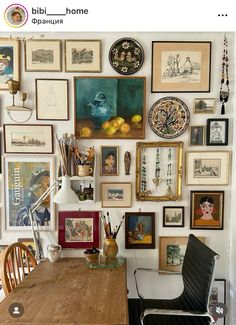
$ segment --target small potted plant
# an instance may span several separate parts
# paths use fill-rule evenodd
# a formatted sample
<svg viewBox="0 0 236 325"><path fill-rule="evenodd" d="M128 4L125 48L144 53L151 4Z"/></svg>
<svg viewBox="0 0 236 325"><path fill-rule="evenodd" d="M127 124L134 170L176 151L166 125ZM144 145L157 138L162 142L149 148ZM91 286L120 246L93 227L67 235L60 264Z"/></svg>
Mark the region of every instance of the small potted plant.
<svg viewBox="0 0 236 325"><path fill-rule="evenodd" d="M99 255L100 253L100 251L94 246L91 248L89 248L84 251L84 256L87 262L90 263L96 263Z"/></svg>

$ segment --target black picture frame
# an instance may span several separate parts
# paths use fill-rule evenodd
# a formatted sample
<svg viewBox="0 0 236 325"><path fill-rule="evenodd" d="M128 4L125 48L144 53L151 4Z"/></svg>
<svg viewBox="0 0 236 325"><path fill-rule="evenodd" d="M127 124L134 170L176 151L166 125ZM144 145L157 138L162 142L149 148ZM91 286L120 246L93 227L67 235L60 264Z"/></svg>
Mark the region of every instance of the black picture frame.
<svg viewBox="0 0 236 325"><path fill-rule="evenodd" d="M163 206L163 227L184 227L184 206ZM179 216L175 213L179 213L177 211L174 212L174 210L179 210L179 212L181 215L179 222L178 220ZM167 214L168 212L169 209L169 215ZM171 210L173 210L172 214L171 211ZM166 219L168 218L169 220Z"/></svg>
<svg viewBox="0 0 236 325"><path fill-rule="evenodd" d="M206 140L206 145L209 146L227 146L228 144L228 135L229 123L229 119L225 118L218 118L214 119L207 119L207 123Z"/></svg>

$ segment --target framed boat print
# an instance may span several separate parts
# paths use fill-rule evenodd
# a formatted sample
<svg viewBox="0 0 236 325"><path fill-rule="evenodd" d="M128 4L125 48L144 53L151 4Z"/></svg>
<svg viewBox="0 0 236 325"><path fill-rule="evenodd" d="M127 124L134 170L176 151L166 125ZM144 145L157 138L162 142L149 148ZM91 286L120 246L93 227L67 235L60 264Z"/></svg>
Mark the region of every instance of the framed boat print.
<svg viewBox="0 0 236 325"><path fill-rule="evenodd" d="M119 165L119 146L101 146L101 160L100 162L101 166L100 175L103 176L115 176L119 175L119 169L118 171Z"/></svg>
<svg viewBox="0 0 236 325"><path fill-rule="evenodd" d="M102 198L101 199L102 203L102 207L104 208L111 207L109 208L126 207L131 207L132 202L131 183L125 182L127 183L115 182L117 183L107 182L105 183L101 183L101 194Z"/></svg>
<svg viewBox="0 0 236 325"><path fill-rule="evenodd" d="M211 146L227 146L228 144L228 131L229 119L223 118L221 119L207 119L207 128L206 145Z"/></svg>
<svg viewBox="0 0 236 325"><path fill-rule="evenodd" d="M163 93L168 92L199 92L210 92L211 53L211 42L171 41L152 41L152 78L151 91Z"/></svg>

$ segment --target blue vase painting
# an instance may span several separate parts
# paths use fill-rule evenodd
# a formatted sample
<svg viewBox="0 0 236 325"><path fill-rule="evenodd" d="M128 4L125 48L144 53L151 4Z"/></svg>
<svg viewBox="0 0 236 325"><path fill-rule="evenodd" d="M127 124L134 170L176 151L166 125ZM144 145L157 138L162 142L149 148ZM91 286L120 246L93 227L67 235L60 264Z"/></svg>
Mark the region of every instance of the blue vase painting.
<svg viewBox="0 0 236 325"><path fill-rule="evenodd" d="M88 106L91 110L91 116L93 120L95 129L99 129L101 127L102 123L110 119L112 112L112 107L107 101L105 94L101 92L98 92L95 97L93 101L87 104Z"/></svg>

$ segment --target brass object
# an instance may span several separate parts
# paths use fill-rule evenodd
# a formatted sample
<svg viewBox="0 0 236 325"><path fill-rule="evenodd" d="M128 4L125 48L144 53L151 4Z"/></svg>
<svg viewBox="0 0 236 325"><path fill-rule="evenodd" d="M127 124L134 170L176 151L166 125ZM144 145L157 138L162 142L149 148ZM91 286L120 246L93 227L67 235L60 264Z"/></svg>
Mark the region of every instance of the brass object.
<svg viewBox="0 0 236 325"><path fill-rule="evenodd" d="M113 239L105 238L104 240L103 251L104 255L109 258L113 258L116 257L116 256L118 252L118 246L116 240L112 238Z"/></svg>
<svg viewBox="0 0 236 325"><path fill-rule="evenodd" d="M7 82L9 88L9 92L13 95L13 106L15 106L15 98L14 96L17 92L19 88L20 83L18 81L11 79Z"/></svg>

